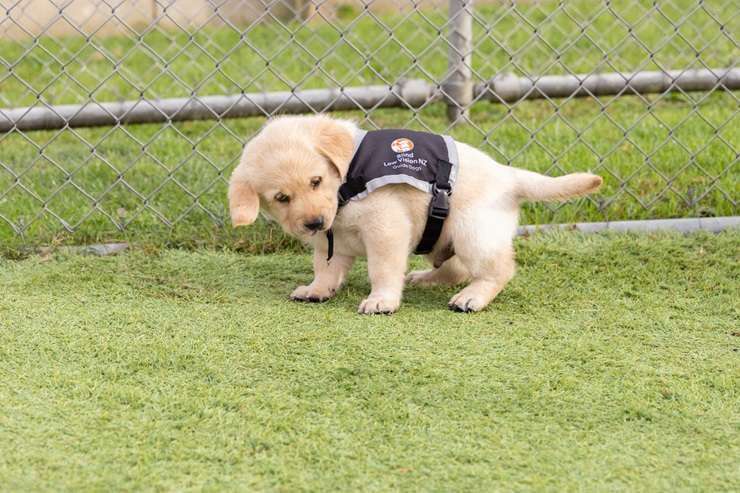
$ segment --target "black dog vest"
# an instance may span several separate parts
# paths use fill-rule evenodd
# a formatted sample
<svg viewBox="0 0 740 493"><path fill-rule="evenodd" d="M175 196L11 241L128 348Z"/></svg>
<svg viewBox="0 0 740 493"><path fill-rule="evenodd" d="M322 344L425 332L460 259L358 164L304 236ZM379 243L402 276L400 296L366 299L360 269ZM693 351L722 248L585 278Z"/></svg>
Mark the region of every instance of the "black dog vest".
<svg viewBox="0 0 740 493"><path fill-rule="evenodd" d="M340 208L353 200L360 200L378 188L391 184L406 184L432 195L426 225L421 239L415 250L417 254L430 253L439 237L445 220L449 212L449 199L458 169L458 158L456 146L451 137L416 131L393 129L365 132L359 132L355 142L355 151L349 167L345 183L340 186L338 194L338 203ZM328 261L333 255L333 235L330 229L327 233L328 243Z"/></svg>

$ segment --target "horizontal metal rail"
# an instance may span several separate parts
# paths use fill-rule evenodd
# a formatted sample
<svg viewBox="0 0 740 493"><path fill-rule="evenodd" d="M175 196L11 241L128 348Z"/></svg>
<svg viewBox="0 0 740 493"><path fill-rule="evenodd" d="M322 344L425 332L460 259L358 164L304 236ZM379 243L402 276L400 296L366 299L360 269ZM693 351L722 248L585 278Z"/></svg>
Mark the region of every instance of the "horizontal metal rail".
<svg viewBox="0 0 740 493"><path fill-rule="evenodd" d="M430 86L425 83L419 84L415 81L408 81L398 86L368 86L339 89L320 89L290 92L247 93L227 96L209 96L152 100L143 99L130 101L98 103L93 101L80 105L40 106L11 109L0 109L0 132L7 132L13 129L24 130L44 130L71 127L82 127L137 123L157 123L173 121L203 120L271 115L277 113L303 113L383 107L392 107L421 105L430 99Z"/></svg>
<svg viewBox="0 0 740 493"><path fill-rule="evenodd" d="M686 92L711 90L717 87L723 87L729 90L740 89L740 68L724 68L720 69L710 69L675 71L647 71L631 73L599 73L584 75L544 76L537 78L526 78L509 75L500 75L483 84L475 85L475 95L495 102L513 102L524 99L533 99L616 95L647 94L682 91Z"/></svg>
<svg viewBox="0 0 740 493"><path fill-rule="evenodd" d="M15 130L45 130L72 127L104 126L108 125L233 118L279 114L368 109L383 107L398 107L415 108L444 97L437 85L413 78L391 86L377 85L335 89L319 89L299 91L248 93L225 96L209 96L152 100L143 99L128 101L99 103L92 101L79 105L35 106L0 110L0 133ZM659 93L677 91L708 91L720 87L730 91L740 89L740 67L662 72L611 73L555 76L545 76L534 78L501 75L474 87L474 101L482 99L504 103L527 99L598 96L606 95Z"/></svg>

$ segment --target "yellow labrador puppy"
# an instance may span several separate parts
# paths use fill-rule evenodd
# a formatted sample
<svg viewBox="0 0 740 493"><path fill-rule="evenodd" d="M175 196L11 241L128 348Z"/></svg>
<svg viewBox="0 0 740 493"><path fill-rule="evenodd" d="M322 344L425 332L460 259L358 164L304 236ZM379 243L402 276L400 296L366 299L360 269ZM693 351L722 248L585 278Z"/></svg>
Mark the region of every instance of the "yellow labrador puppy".
<svg viewBox="0 0 740 493"><path fill-rule="evenodd" d="M386 185L338 209L338 191L346 177L356 148L357 136L365 133L353 123L320 115L275 118L246 146L242 157L229 182L229 202L232 221L235 226L248 225L254 222L260 210L269 218L278 222L286 232L313 246L314 279L309 285L297 287L290 296L295 300L320 302L333 297L342 284L356 256L367 256L371 291L357 311L364 314L391 313L399 309L405 278L409 283L425 285L469 283L448 302L451 310L468 312L481 310L491 302L514 275L515 267L512 241L516 231L519 205L522 201L561 200L593 192L601 185L602 179L594 174L576 173L554 178L499 164L486 154L464 143L455 142L459 163L449 204L449 212L438 240L428 257L436 267L429 270L412 272L405 276L407 259L421 239L426 224L431 195L406 184ZM328 239L325 233L331 228L334 234L333 256L328 262Z"/></svg>

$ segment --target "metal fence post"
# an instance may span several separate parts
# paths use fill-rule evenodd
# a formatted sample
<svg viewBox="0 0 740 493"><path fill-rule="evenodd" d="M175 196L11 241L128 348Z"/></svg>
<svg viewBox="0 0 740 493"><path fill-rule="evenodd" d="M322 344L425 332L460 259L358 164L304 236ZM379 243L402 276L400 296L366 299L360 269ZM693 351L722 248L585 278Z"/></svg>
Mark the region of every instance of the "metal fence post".
<svg viewBox="0 0 740 493"><path fill-rule="evenodd" d="M456 123L467 118L469 107L473 99L472 62L472 47L473 43L472 16L473 0L449 0L449 23L448 40L449 44L448 73L442 87L447 103L447 115L450 122Z"/></svg>

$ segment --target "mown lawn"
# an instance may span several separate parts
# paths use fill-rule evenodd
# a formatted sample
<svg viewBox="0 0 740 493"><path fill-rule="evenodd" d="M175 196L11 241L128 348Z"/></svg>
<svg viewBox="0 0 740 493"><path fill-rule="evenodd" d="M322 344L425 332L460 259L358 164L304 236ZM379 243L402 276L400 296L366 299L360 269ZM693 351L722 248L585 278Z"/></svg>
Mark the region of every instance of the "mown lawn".
<svg viewBox="0 0 740 493"><path fill-rule="evenodd" d="M374 17L346 7L330 24L320 19L305 25L268 20L252 25L225 27L212 23L189 30L150 30L138 35L48 38L0 42L0 107L187 96L393 83L400 78L419 78L438 84L447 71L446 9L412 10L408 2L401 13L383 12ZM596 197L558 207L537 205L525 208L523 222L531 223L726 215L737 214L739 124L737 95L719 89L710 94L702 93L529 101L510 106L481 102L473 105L470 124L449 129L443 102L412 108L346 112L338 115L356 119L365 127L405 127L450 133L457 139L479 147L502 162L553 174L590 169L606 177L604 191ZM223 226L226 220L225 183L245 143L264 123L263 117L236 120L0 134L0 252L14 254L24 246L45 243L81 243L127 239L162 246L245 244L249 251L271 251L286 240L269 228L257 234L275 241L254 241ZM723 1L618 1L598 4L580 0L572 2L523 2L476 6L473 66L478 83L502 72L534 77L549 74L735 67L738 56L736 35L739 19Z"/></svg>
<svg viewBox="0 0 740 493"><path fill-rule="evenodd" d="M519 274L487 311L473 316L448 312L446 302L454 290L409 288L401 311L393 316L361 317L354 310L368 288L363 264L355 268L345 291L325 305L297 304L286 300L291 288L311 277L307 255L249 256L227 251L137 250L117 257L97 258L60 253L0 264L0 489L7 491L173 490L386 491L391 490L500 491L732 491L740 481L740 364L738 231L718 235L586 236L561 232L517 240Z"/></svg>

